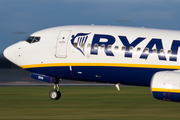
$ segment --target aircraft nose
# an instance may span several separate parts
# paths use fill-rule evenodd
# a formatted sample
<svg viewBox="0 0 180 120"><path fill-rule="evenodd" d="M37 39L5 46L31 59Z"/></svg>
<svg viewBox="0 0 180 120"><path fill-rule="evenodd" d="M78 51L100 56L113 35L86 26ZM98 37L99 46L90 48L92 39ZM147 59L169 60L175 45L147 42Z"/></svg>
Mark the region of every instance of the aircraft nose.
<svg viewBox="0 0 180 120"><path fill-rule="evenodd" d="M11 46L7 48L6 48L3 53L4 57L10 61L13 62L15 62L15 57L16 51L14 47L15 46Z"/></svg>

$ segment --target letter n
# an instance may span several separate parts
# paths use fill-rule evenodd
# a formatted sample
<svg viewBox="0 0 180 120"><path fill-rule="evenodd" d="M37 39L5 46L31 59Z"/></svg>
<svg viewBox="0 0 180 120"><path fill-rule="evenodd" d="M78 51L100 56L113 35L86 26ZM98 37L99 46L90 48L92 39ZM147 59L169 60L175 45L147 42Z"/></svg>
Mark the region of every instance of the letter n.
<svg viewBox="0 0 180 120"><path fill-rule="evenodd" d="M169 59L169 61L177 61L178 48L180 47L180 41L176 40L173 40L171 47L172 53L172 54Z"/></svg>

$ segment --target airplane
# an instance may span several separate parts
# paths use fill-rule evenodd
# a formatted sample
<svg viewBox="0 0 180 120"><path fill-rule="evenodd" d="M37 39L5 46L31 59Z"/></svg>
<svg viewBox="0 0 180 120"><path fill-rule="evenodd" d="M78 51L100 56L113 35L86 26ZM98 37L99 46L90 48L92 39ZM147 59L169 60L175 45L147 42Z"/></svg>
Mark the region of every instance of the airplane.
<svg viewBox="0 0 180 120"><path fill-rule="evenodd" d="M142 86L149 86L151 93L154 98L167 101L180 102L180 53L179 49L180 45L180 31L172 30L167 30L144 28L113 26L87 25L70 25L68 26L62 26L49 28L38 31L32 34L25 40L14 44L5 49L3 53L6 58L10 61L24 69L32 72L31 78L55 84L54 85L54 89L49 93L49 97L53 100L58 100L61 96L59 88L59 81L63 79L68 79L82 81L89 81L93 82L110 83L114 84L119 90L119 84Z"/></svg>

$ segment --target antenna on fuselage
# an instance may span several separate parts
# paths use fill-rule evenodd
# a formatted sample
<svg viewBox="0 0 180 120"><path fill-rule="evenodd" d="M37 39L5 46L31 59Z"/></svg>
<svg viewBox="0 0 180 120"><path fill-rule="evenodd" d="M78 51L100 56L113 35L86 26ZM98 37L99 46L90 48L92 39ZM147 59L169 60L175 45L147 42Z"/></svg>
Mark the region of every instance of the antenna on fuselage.
<svg viewBox="0 0 180 120"><path fill-rule="evenodd" d="M116 83L115 86L116 87L119 92L120 90L120 86L119 88L120 83Z"/></svg>

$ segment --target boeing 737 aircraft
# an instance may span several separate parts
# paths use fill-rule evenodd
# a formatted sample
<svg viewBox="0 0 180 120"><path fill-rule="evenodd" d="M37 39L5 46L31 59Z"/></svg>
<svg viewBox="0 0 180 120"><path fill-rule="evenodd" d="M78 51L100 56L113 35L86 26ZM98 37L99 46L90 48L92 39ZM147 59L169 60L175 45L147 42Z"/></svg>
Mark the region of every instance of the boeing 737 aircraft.
<svg viewBox="0 0 180 120"><path fill-rule="evenodd" d="M34 33L25 40L12 45L4 50L4 56L9 60L22 68L32 72L32 78L47 82L54 83L54 90L51 91L49 95L52 100L56 100L60 98L61 94L59 90L59 81L62 79L69 79L81 81L87 81L107 83L112 83L116 85L120 84L144 86L148 86L151 88L151 92L154 98L162 100L173 101L180 102L180 53L179 49L180 45L180 31L137 28L130 27L108 26L98 26L92 25L90 26L64 26L45 29Z"/></svg>

